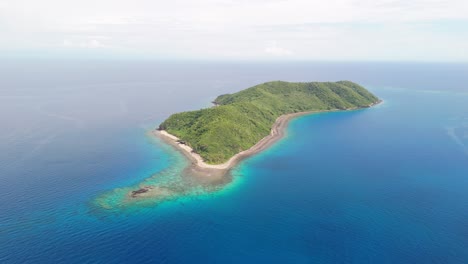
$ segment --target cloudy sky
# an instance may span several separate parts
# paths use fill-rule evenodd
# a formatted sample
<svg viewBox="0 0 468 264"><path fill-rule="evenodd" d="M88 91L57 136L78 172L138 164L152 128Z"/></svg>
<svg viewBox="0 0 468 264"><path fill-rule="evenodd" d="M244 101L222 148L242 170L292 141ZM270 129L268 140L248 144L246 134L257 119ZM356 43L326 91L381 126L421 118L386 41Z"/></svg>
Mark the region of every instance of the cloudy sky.
<svg viewBox="0 0 468 264"><path fill-rule="evenodd" d="M433 61L468 61L468 0L239 0L72 0L0 0L0 55L22 55L55 54L67 55L82 54L103 54L115 56L142 56L150 58L272 60L278 59L295 60L374 60Z"/></svg>

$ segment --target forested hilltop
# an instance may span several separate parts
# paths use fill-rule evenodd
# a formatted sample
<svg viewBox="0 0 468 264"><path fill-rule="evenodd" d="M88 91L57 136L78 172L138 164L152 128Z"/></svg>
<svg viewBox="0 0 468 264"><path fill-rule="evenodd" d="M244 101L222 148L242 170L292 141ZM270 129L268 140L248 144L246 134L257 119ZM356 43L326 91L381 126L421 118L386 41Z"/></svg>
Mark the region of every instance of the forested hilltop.
<svg viewBox="0 0 468 264"><path fill-rule="evenodd" d="M226 94L217 97L214 102L217 106L210 108L173 114L160 125L159 129L164 130L178 137L188 145L204 159L206 163L216 164L224 162L237 153L250 148L263 138L269 134L273 124L278 117L285 114L308 111L314 111L340 109L348 109L368 107L380 100L360 85L348 81L295 83L280 81L275 81L258 85L233 94Z"/></svg>

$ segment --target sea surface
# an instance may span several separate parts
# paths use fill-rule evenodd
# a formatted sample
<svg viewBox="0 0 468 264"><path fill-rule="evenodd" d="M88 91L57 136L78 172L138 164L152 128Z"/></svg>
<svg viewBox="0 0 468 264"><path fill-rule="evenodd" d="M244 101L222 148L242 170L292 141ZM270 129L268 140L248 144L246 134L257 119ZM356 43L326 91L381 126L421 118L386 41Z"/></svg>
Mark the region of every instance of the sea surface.
<svg viewBox="0 0 468 264"><path fill-rule="evenodd" d="M0 67L0 263L361 263L468 263L468 64L298 62L268 63L164 62L121 60L3 60ZM349 80L360 83L384 100L383 104L364 110L307 115L293 120L288 128L288 135L269 149L240 163L226 182L211 188L179 176L187 162L180 153L151 136L149 132L172 113L208 107L217 95L236 91L270 80L301 81L328 81ZM181 192L170 199L159 201L129 202L125 197L129 190L146 183L176 186Z"/></svg>

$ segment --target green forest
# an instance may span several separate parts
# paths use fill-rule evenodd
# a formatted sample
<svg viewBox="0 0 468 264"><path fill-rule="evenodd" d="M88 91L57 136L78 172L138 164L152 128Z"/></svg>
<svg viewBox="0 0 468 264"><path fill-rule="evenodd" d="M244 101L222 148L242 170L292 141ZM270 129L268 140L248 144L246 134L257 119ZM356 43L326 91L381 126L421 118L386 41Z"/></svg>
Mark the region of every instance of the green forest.
<svg viewBox="0 0 468 264"><path fill-rule="evenodd" d="M251 147L264 137L268 135L276 119L284 114L307 111L314 111L340 109L341 110L368 107L379 99L363 87L350 81L328 82L307 82L301 83L295 82L273 81L254 86L233 94L220 95L213 102L216 106L204 109L173 114L159 126L159 130L164 130L180 138L204 159L206 163L215 164L223 163L236 154Z"/></svg>

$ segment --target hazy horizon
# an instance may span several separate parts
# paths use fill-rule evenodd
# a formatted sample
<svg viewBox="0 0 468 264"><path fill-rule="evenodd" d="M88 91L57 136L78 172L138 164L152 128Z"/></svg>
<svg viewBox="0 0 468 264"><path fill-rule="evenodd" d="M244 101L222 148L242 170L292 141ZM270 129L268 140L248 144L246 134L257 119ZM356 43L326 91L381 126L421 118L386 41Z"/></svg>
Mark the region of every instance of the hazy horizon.
<svg viewBox="0 0 468 264"><path fill-rule="evenodd" d="M404 1L394 0L372 1L338 0L328 1L282 0L266 1L262 0L250 1L210 0L193 2L184 0L168 2L143 0L137 1L114 1L106 0L97 2L86 0L73 3L55 0L34 1L22 0L7 0L0 3L0 30L3 39L0 43L0 57L18 58L22 57L93 58L131 58L165 60L182 60L273 61L398 61L421 62L468 62L468 2L460 0L428 0Z"/></svg>

